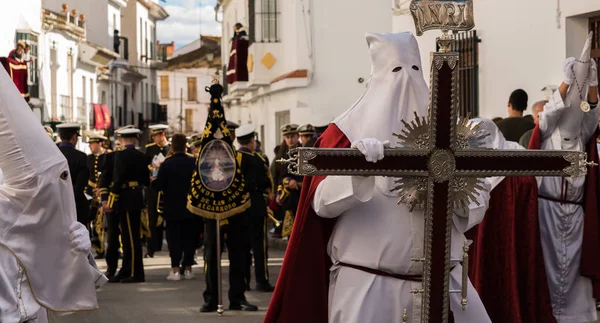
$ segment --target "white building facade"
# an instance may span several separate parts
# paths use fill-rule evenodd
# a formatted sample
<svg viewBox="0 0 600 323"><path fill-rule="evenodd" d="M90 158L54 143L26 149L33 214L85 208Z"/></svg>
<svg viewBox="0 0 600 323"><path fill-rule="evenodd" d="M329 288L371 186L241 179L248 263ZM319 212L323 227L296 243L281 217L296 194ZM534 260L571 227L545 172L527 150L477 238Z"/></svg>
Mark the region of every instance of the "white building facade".
<svg viewBox="0 0 600 323"><path fill-rule="evenodd" d="M226 0L219 2L223 9L223 39L222 44L223 64L227 64L231 47L229 39L233 36L233 26L239 22L245 26L251 42L248 52L249 81L229 84L223 101L227 104L226 119L239 123L250 123L255 124L265 152L270 153L282 140L279 127L290 122L299 124L308 123L319 125L326 124L351 106L364 91L370 72L370 61L364 32L389 32L393 26L389 2L349 0L308 1L262 0Z"/></svg>
<svg viewBox="0 0 600 323"><path fill-rule="evenodd" d="M156 85L157 71L166 66L158 58L156 51L156 22L167 18L168 14L163 7L159 4L159 0L129 0L126 7L122 9L123 20L121 22L120 36L127 38L127 57L124 57L125 47L125 41L122 42L120 52L123 59L117 60L111 67L112 77L122 81L114 83L113 93L115 93L113 114L116 127L132 124L144 130L151 124L165 121L160 119L160 108L158 104L157 83Z"/></svg>
<svg viewBox="0 0 600 323"><path fill-rule="evenodd" d="M213 80L218 77L221 69L220 48L220 39L214 37L202 38L195 41L179 50L175 51L166 68L158 72L158 78L160 105L166 107L168 124L171 132L178 132L190 135L203 131L206 121L210 100L210 95L204 88L211 85Z"/></svg>
<svg viewBox="0 0 600 323"><path fill-rule="evenodd" d="M523 88L529 94L529 106L526 114L531 113L531 105L536 101L545 99L551 92L543 89L555 89L563 80L563 62L566 57L579 57L589 30L595 30L595 40L592 55L597 61L600 56L600 2L595 0L557 1L532 0L528 1L516 0L497 1L489 0L474 0L475 32L480 42L473 42L473 33L461 34L462 43L457 46L462 49L464 70L469 72L462 74L463 98L472 114L488 118L507 117L507 104L509 96L514 89ZM440 35L440 31L430 31L418 38L425 76L429 81L430 52L436 50L435 38ZM403 5L396 4L393 32L415 31L413 20L408 8L408 1L395 1Z"/></svg>

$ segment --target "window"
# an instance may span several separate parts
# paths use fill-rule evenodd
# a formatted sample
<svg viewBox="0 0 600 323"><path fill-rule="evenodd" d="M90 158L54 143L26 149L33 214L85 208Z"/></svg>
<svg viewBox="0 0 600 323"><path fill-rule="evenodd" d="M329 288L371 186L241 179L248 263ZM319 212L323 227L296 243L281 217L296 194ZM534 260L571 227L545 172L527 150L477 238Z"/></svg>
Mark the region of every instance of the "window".
<svg viewBox="0 0 600 323"><path fill-rule="evenodd" d="M141 106L139 110L142 111L143 111L145 106L145 103L144 98L145 100L144 91L144 82L140 83L140 89L141 95L140 104Z"/></svg>
<svg viewBox="0 0 600 323"><path fill-rule="evenodd" d="M50 60L51 82L51 120L58 120L58 109L57 111L58 106L57 101L58 96L57 91L57 73L58 67L57 56L57 52L56 48L50 48Z"/></svg>
<svg viewBox="0 0 600 323"><path fill-rule="evenodd" d="M144 55L146 55L146 61L149 57L147 56L149 55L148 40L148 24L146 20L145 24L144 33L144 38L145 40L144 45L145 43Z"/></svg>
<svg viewBox="0 0 600 323"><path fill-rule="evenodd" d="M66 122L72 121L73 117L73 111L71 103L71 98L70 96L60 95L60 105L62 114L61 115L61 121L68 121Z"/></svg>
<svg viewBox="0 0 600 323"><path fill-rule="evenodd" d="M194 131L193 128L193 109L186 109L185 114L185 132L187 133L191 133Z"/></svg>
<svg viewBox="0 0 600 323"><path fill-rule="evenodd" d="M70 53L67 56L67 63L68 85L68 92L69 94L68 97L70 101L73 96L74 72L73 57ZM68 104L69 110L70 108L70 113L64 115L67 119L67 121L73 121L73 113L72 100Z"/></svg>
<svg viewBox="0 0 600 323"><path fill-rule="evenodd" d="M196 78L189 78L191 77L187 78L187 84L188 88L187 89L188 97L188 101L197 101L197 93Z"/></svg>
<svg viewBox="0 0 600 323"><path fill-rule="evenodd" d="M150 99L149 86L147 82L146 85L146 100L145 111L144 115L147 116L149 116L151 112L151 106Z"/></svg>
<svg viewBox="0 0 600 323"><path fill-rule="evenodd" d="M102 104L106 104L106 91L103 90L101 93L101 98L100 103Z"/></svg>
<svg viewBox="0 0 600 323"><path fill-rule="evenodd" d="M160 98L163 99L169 99L169 76L160 76L161 84L161 94Z"/></svg>
<svg viewBox="0 0 600 323"><path fill-rule="evenodd" d="M285 111L275 112L275 122L276 128L275 130L277 135L276 136L276 144L282 143L283 139L280 129L282 126L290 123L290 111L289 110Z"/></svg>
<svg viewBox="0 0 600 323"><path fill-rule="evenodd" d="M97 102L94 98L95 91L94 90L94 81L91 77L89 80L89 85L90 89L89 94L89 98L86 102L86 103Z"/></svg>
<svg viewBox="0 0 600 323"><path fill-rule="evenodd" d="M462 32L455 35L455 41L453 46L453 50L459 53L459 82L460 94L459 98L460 112L460 116L465 117L468 115L473 116L479 116L479 81L478 46L480 41L475 30L466 32Z"/></svg>
<svg viewBox="0 0 600 323"><path fill-rule="evenodd" d="M33 98L39 98L39 75L37 59L38 59L38 36L31 33L21 32L16 32L16 42L22 41L23 41L30 46L30 51L29 53L31 60L28 64L28 81L30 97Z"/></svg>
<svg viewBox="0 0 600 323"><path fill-rule="evenodd" d="M87 116L85 102L85 98L80 97L78 98L77 99L77 109L78 115L77 120L81 123L86 123L87 119Z"/></svg>
<svg viewBox="0 0 600 323"><path fill-rule="evenodd" d="M279 42L278 34L279 22L279 13L277 10L277 0L249 0L249 34L250 42Z"/></svg>
<svg viewBox="0 0 600 323"><path fill-rule="evenodd" d="M138 59L142 54L143 56L143 49L144 45L143 40L143 22L141 17L140 16L139 23L140 23L139 28L140 46L139 50L140 54L139 53Z"/></svg>
<svg viewBox="0 0 600 323"><path fill-rule="evenodd" d="M594 34L592 44L591 57L596 60L597 64L600 64L600 16L598 16L590 18L589 23L589 30L593 32Z"/></svg>

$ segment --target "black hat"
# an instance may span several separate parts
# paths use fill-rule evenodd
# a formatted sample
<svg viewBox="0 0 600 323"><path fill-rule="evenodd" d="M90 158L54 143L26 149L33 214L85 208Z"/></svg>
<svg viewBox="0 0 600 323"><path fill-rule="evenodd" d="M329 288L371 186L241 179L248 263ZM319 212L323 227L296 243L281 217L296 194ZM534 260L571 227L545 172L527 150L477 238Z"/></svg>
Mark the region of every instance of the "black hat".
<svg viewBox="0 0 600 323"><path fill-rule="evenodd" d="M231 130L234 130L240 127L237 123L231 121L227 121L227 128Z"/></svg>
<svg viewBox="0 0 600 323"><path fill-rule="evenodd" d="M297 134L298 132L298 125L296 124L286 124L280 128L282 135L286 135Z"/></svg>

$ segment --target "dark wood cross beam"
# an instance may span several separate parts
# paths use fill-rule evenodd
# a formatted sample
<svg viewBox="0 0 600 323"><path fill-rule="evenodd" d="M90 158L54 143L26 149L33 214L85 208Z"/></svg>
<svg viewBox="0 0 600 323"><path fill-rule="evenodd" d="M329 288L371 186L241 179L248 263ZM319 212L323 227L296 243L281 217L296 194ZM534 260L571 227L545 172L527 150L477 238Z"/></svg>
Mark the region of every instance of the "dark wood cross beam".
<svg viewBox="0 0 600 323"><path fill-rule="evenodd" d="M425 192L422 201L425 208L425 255L412 261L424 261L423 289L415 292L423 295L422 322L447 322L449 311L449 274L454 260L450 259L451 226L454 207L461 197L463 204L477 194L478 178L497 176L583 176L586 172L586 154L581 152L557 151L519 151L472 149L469 145L469 128L464 121L458 124L458 53L432 53L431 105L429 111L429 119L421 119L411 124L405 123L408 130L402 136L408 148L386 149L384 158L376 163L367 162L359 151L352 149L333 149L299 148L291 152L290 169L302 176L341 175L384 176L420 179ZM465 286L463 286L463 309L466 304ZM409 186L419 181L404 181Z"/></svg>

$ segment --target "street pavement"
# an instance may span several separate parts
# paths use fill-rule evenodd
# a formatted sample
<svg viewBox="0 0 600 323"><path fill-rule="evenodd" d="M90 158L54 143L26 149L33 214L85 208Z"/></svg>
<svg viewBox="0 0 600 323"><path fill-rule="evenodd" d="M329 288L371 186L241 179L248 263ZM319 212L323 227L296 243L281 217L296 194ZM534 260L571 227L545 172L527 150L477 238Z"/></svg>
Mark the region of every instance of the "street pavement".
<svg viewBox="0 0 600 323"><path fill-rule="evenodd" d="M165 280L170 270L170 259L167 252L160 252L150 259L144 259L146 282L139 284L108 284L98 290L98 296L100 309L96 311L78 313L61 317L51 314L50 323L169 323L213 322L224 323L238 322L251 323L258 323L263 321L272 293L266 293L251 291L246 293L246 297L249 302L260 307L258 312L228 311L229 302L227 296L229 263L225 252L223 258L223 275L224 307L226 311L222 317L218 317L217 313L200 313L199 309L203 302L202 293L204 289L204 277L202 256L198 257L198 265L194 266L195 280L185 280L173 282ZM269 270L271 277L271 282L274 286L280 270L284 252L280 250L269 250L270 255L269 264ZM106 267L104 260L97 260L100 269L104 271ZM254 289L254 275L251 284Z"/></svg>

